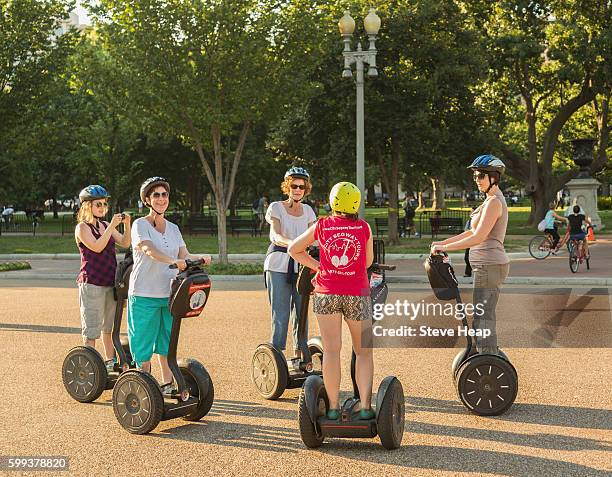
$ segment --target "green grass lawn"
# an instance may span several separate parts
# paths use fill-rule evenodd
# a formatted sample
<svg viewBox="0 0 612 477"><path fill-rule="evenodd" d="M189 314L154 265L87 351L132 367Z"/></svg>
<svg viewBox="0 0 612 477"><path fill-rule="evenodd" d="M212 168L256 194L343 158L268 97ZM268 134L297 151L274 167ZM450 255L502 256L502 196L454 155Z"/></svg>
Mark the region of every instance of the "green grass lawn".
<svg viewBox="0 0 612 477"><path fill-rule="evenodd" d="M0 254L19 253L79 253L72 237L49 236L25 237L18 237L3 235L0 239ZM240 238L228 237L228 247L229 253L265 253L269 244L268 237L244 237ZM420 239L410 238L401 240L399 245L388 245L385 250L389 253L424 253L428 251L431 243L431 236ZM184 238L190 251L194 253L218 253L217 237L201 236L185 236ZM513 238L506 241L506 250L510 252L519 251L525 251L531 235L518 239Z"/></svg>
<svg viewBox="0 0 612 477"><path fill-rule="evenodd" d="M3 272L17 270L31 269L31 265L27 262L0 262L0 272Z"/></svg>
<svg viewBox="0 0 612 477"><path fill-rule="evenodd" d="M38 235L34 236L16 236L4 233L0 237L0 254L15 253L78 253L71 231L63 236ZM511 252L518 251L525 251L530 238L538 233L535 227L524 225L527 220L530 211L530 207L509 207L509 216L508 235L515 236L524 234L524 238L513 237L506 241L506 249ZM228 237L228 247L229 253L265 253L269 243L268 236L256 237L243 236L239 237ZM423 253L427 251L431 242L431 236L426 236L421 239L402 239L400 245L387 246L387 251L391 253ZM216 236L193 236L185 235L185 240L190 251L197 253L216 253L218 249ZM386 207L366 209L366 218L375 232L374 217L386 217L388 212ZM605 233L612 233L612 210L599 211L601 218L606 227ZM44 232L61 232L61 221L46 217L45 222L47 228Z"/></svg>

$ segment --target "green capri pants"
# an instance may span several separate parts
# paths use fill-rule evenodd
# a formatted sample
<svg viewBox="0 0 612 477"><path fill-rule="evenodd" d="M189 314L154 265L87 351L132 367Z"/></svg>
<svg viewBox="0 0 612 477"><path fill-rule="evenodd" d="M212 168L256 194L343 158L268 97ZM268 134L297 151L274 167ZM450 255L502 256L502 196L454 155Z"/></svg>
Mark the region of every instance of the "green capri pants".
<svg viewBox="0 0 612 477"><path fill-rule="evenodd" d="M127 318L128 324L128 337L132 356L138 367L142 367L142 363L150 361L153 353L167 357L168 352L173 319L169 311L169 298L156 298L136 296L128 296Z"/></svg>

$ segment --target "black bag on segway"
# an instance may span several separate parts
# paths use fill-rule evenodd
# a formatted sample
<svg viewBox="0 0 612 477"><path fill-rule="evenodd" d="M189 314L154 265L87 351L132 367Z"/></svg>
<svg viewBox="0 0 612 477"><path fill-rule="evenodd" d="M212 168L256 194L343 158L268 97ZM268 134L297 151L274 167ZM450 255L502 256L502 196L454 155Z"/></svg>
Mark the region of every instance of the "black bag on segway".
<svg viewBox="0 0 612 477"><path fill-rule="evenodd" d="M300 265L299 268L297 281L296 286L298 293L303 296L312 294L314 290L314 284L312 283L312 279L314 275L313 271L309 268L302 265ZM319 249L316 247L309 247L308 251L309 255L318 260L319 258Z"/></svg>
<svg viewBox="0 0 612 477"><path fill-rule="evenodd" d="M446 259L448 255L433 254L428 257L424 264L427 275L432 289L436 297L440 300L449 300L456 299L459 295L458 283L453 269Z"/></svg>
<svg viewBox="0 0 612 477"><path fill-rule="evenodd" d="M134 263L132 250L130 247L125 253L123 260L119 262L116 269L114 291L116 301L117 300L127 299L129 286L129 279Z"/></svg>
<svg viewBox="0 0 612 477"><path fill-rule="evenodd" d="M203 310L207 302L210 291L211 283L210 279L207 273L197 267L196 269L182 271L171 281L171 294L169 302L169 306L172 316L183 318L199 316Z"/></svg>

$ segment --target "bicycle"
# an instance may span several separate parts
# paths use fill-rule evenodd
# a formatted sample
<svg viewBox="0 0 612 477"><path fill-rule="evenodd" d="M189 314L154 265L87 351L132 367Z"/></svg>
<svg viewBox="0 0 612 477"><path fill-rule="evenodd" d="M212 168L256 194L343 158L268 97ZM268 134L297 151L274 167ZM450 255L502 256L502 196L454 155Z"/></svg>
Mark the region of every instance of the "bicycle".
<svg viewBox="0 0 612 477"><path fill-rule="evenodd" d="M585 244L586 238L582 240L578 240L572 239L569 243L570 250L569 257L569 266L572 273L577 273L581 263L586 262L586 266L588 271L590 268L590 253L586 255L585 248Z"/></svg>
<svg viewBox="0 0 612 477"><path fill-rule="evenodd" d="M529 252L532 257L538 260L546 259L555 249L553 247L554 239L550 233L546 233L543 235L537 235L530 240L529 247ZM556 250L557 250L567 243L568 251L570 251L570 245L568 241L569 235L569 228L565 235L561 237L557 245Z"/></svg>

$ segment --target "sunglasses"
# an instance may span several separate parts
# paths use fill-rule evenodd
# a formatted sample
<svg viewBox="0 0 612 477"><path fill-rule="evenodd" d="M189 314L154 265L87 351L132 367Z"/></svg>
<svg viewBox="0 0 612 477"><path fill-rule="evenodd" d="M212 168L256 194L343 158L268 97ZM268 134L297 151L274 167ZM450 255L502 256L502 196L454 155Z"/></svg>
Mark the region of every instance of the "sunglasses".
<svg viewBox="0 0 612 477"><path fill-rule="evenodd" d="M296 189L305 190L306 188L306 186L304 185L291 184L291 189L296 190Z"/></svg>
<svg viewBox="0 0 612 477"><path fill-rule="evenodd" d="M484 172L477 172L473 174L473 179L476 180L482 180L488 175Z"/></svg>
<svg viewBox="0 0 612 477"><path fill-rule="evenodd" d="M150 195L154 198L167 198L169 195L169 193L165 191L163 192L154 192Z"/></svg>
<svg viewBox="0 0 612 477"><path fill-rule="evenodd" d="M92 204L96 207L102 208L100 207L108 207L108 203L106 202L96 202Z"/></svg>

